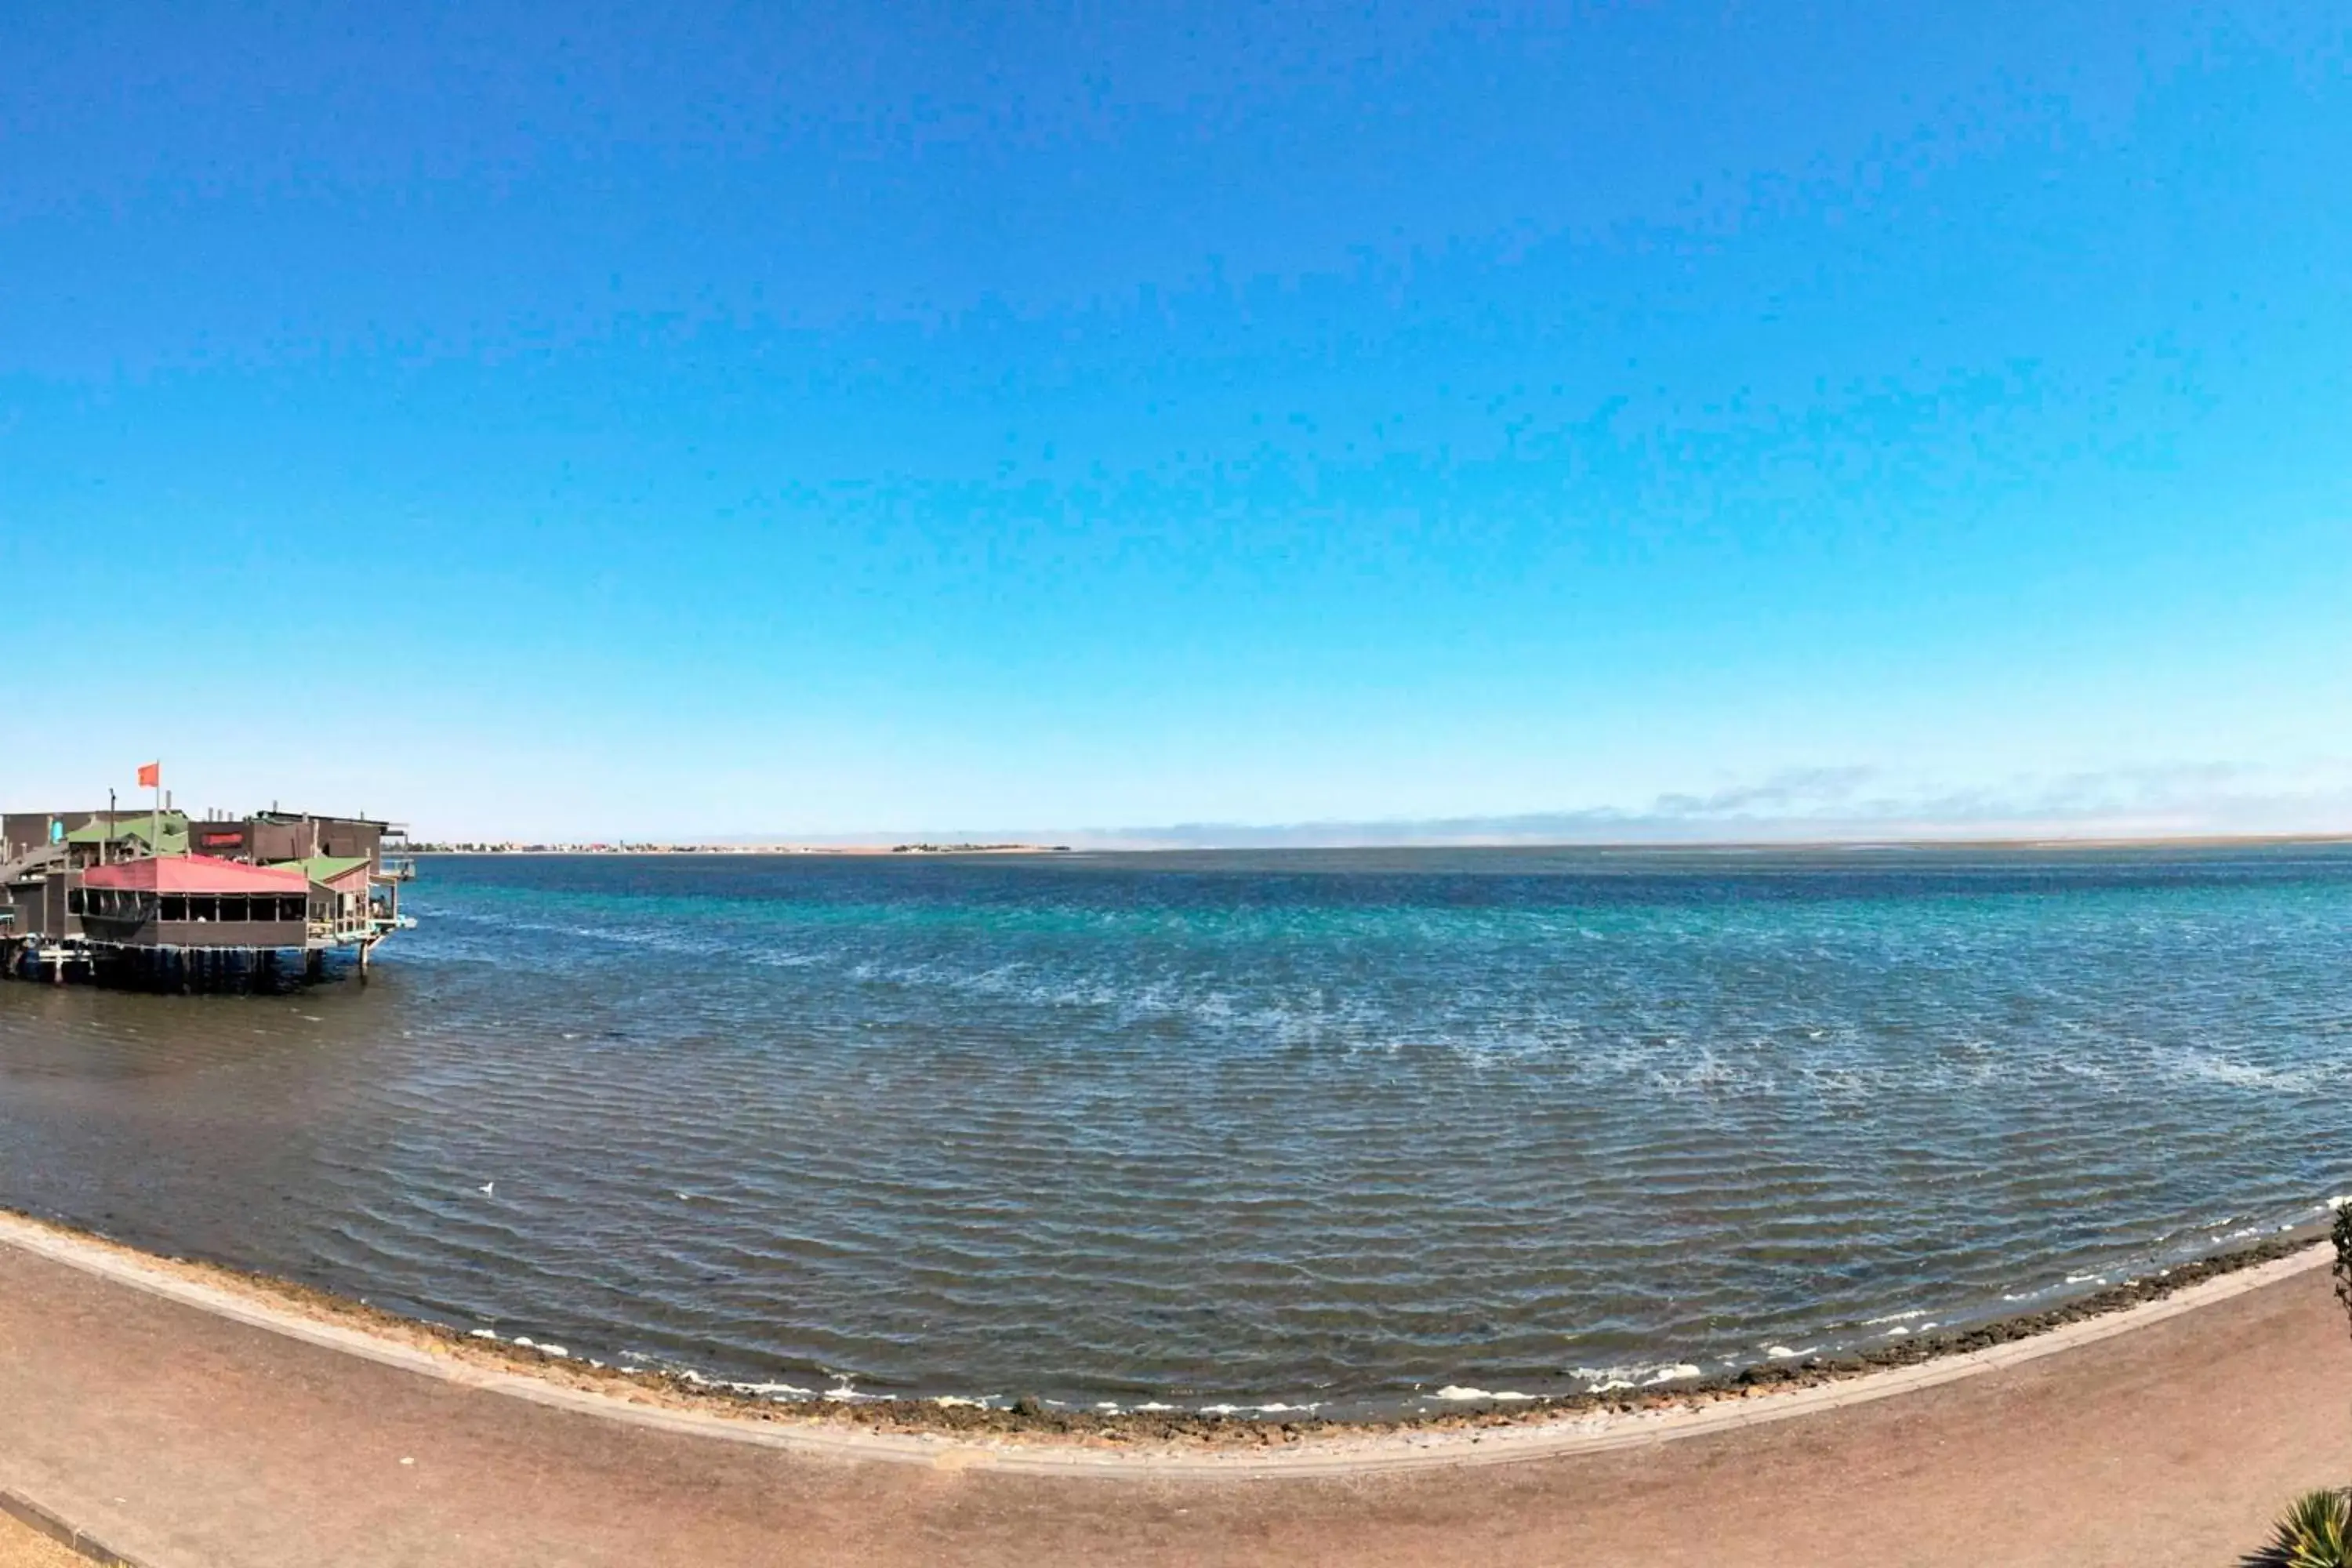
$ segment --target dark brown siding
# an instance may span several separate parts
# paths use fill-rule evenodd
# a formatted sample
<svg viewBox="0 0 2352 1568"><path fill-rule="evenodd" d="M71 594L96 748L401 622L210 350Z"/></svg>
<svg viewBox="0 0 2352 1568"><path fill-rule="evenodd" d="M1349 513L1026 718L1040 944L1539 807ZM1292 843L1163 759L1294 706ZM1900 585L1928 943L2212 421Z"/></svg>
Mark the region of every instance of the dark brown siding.
<svg viewBox="0 0 2352 1568"><path fill-rule="evenodd" d="M309 854L309 829L306 824L277 823L256 820L249 825L252 857L257 862L267 864L307 858Z"/></svg>
<svg viewBox="0 0 2352 1568"><path fill-rule="evenodd" d="M259 948L303 948L308 935L305 922L164 922L152 920L135 928L110 927L93 921L89 931L93 940L151 947L222 949Z"/></svg>
<svg viewBox="0 0 2352 1568"><path fill-rule="evenodd" d="M5 853L0 853L0 859L9 859L48 843L49 825L54 813L12 813L0 817L0 840L5 840ZM68 814L67 820L70 823L74 816L86 814Z"/></svg>
<svg viewBox="0 0 2352 1568"><path fill-rule="evenodd" d="M237 859L247 858L250 834L247 824L237 821L199 821L190 823L189 847L194 853L221 858Z"/></svg>
<svg viewBox="0 0 2352 1568"><path fill-rule="evenodd" d="M369 858L372 869L379 869L383 827L377 823L322 816L277 821L256 819L251 826L254 860L264 863L320 856Z"/></svg>

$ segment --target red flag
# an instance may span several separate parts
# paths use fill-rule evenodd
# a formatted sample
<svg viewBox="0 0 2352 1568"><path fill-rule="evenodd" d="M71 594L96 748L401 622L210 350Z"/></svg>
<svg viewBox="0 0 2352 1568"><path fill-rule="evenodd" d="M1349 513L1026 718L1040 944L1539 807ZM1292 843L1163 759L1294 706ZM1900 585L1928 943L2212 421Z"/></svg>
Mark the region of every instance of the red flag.
<svg viewBox="0 0 2352 1568"><path fill-rule="evenodd" d="M137 779L138 788L160 788L160 761L141 765L138 770Z"/></svg>

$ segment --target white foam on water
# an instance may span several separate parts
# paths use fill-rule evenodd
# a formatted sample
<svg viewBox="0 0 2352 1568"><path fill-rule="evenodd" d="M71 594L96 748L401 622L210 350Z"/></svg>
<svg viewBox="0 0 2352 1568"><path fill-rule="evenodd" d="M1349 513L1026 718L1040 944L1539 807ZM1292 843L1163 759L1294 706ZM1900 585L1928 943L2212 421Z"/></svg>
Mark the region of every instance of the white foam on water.
<svg viewBox="0 0 2352 1568"><path fill-rule="evenodd" d="M1906 1310L1864 1320L1864 1326L1877 1326L1912 1321L1923 1318L1926 1314L1926 1309Z"/></svg>
<svg viewBox="0 0 2352 1568"><path fill-rule="evenodd" d="M1817 1352L1819 1346L1793 1349L1781 1344L1767 1347L1765 1353L1768 1359L1775 1360L1792 1359L1812 1354Z"/></svg>
<svg viewBox="0 0 2352 1568"><path fill-rule="evenodd" d="M1653 1084L1668 1094L1678 1095L1688 1093L1709 1095L1748 1085L1756 1076L1740 1067L1717 1057L1710 1047L1701 1047L1696 1058L1678 1072L1654 1068L1652 1074ZM1768 1078L1761 1087L1766 1093L1770 1091L1771 1082ZM1679 1039L1666 1042L1670 1047L1681 1045Z"/></svg>
<svg viewBox="0 0 2352 1568"><path fill-rule="evenodd" d="M936 1405L947 1408L987 1408L989 1404L988 1400L954 1395L939 1395L929 1401Z"/></svg>
<svg viewBox="0 0 2352 1568"><path fill-rule="evenodd" d="M1533 1398L1530 1394L1514 1391L1493 1391L1448 1384L1436 1391L1431 1397L1449 1402L1496 1401L1524 1401Z"/></svg>
<svg viewBox="0 0 2352 1568"><path fill-rule="evenodd" d="M1913 1331L1907 1327L1899 1325L1886 1330L1885 1337L1893 1338L1908 1336Z"/></svg>
<svg viewBox="0 0 2352 1568"><path fill-rule="evenodd" d="M1586 1384L1588 1392L1601 1393L1691 1379L1702 1375L1702 1369L1695 1364L1684 1363L1572 1368L1570 1375Z"/></svg>
<svg viewBox="0 0 2352 1568"><path fill-rule="evenodd" d="M2019 1292L2002 1293L2000 1299L2005 1302L2016 1303L2043 1299L2065 1289L2064 1283L2054 1282L2033 1287Z"/></svg>
<svg viewBox="0 0 2352 1568"><path fill-rule="evenodd" d="M2265 1067L2201 1049L2171 1049L2158 1053L2156 1061L2162 1073L2174 1078L2235 1088L2278 1092L2303 1092L2319 1086L2322 1071L2315 1067L2286 1068Z"/></svg>
<svg viewBox="0 0 2352 1568"><path fill-rule="evenodd" d="M1218 1404L1200 1407L1200 1413L1222 1415L1238 1414L1241 1407L1231 1404Z"/></svg>
<svg viewBox="0 0 2352 1568"><path fill-rule="evenodd" d="M725 1385L731 1390L754 1396L784 1398L789 1397L807 1397L814 1394L814 1389L782 1382L759 1383L735 1382Z"/></svg>
<svg viewBox="0 0 2352 1568"><path fill-rule="evenodd" d="M1175 1408L1172 1405L1153 1401L1148 1401L1137 1405L1133 1407L1135 1411L1155 1413L1170 1411Z"/></svg>
<svg viewBox="0 0 2352 1568"><path fill-rule="evenodd" d="M469 1337L497 1341L499 1337L495 1331L485 1328L480 1328L469 1331Z"/></svg>

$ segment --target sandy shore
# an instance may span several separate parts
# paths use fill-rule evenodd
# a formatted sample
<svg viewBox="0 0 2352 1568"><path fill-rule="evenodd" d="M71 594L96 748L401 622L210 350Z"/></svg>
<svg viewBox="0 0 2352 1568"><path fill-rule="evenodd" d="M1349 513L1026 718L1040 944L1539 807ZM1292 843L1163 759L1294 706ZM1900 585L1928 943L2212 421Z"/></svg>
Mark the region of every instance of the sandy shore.
<svg viewBox="0 0 2352 1568"><path fill-rule="evenodd" d="M2352 1354L2319 1249L2308 1249L2037 1337L1837 1384L1573 1428L1533 1426L1360 1435L1276 1454L1167 1450L1143 1461L1095 1446L865 1430L838 1422L775 1423L613 1397L530 1372L478 1365L389 1336L239 1297L127 1254L11 1221L0 1244L0 1491L28 1498L152 1568L179 1565L858 1563L2220 1563L2252 1547L2289 1494L2352 1477Z"/></svg>

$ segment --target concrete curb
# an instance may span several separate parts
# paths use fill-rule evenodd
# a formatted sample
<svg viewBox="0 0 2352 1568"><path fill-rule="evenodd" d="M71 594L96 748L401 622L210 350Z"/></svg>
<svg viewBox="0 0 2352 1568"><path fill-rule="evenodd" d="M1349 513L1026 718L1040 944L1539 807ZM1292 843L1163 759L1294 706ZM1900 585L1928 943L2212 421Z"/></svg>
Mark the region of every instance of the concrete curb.
<svg viewBox="0 0 2352 1568"><path fill-rule="evenodd" d="M0 1514L5 1514L74 1552L105 1568L150 1568L146 1563L114 1551L53 1511L12 1490L0 1488Z"/></svg>
<svg viewBox="0 0 2352 1568"><path fill-rule="evenodd" d="M820 1416L772 1423L711 1412L643 1405L514 1371L486 1367L355 1328L324 1321L177 1273L117 1247L0 1213L0 1242L98 1277L296 1340L465 1386L595 1417L688 1435L848 1459L906 1461L947 1470L984 1469L1026 1474L1142 1479L1329 1479L1450 1466L1496 1464L1612 1451L1753 1426L1879 1400L2024 1363L2134 1331L2275 1284L2326 1263L2331 1248L2323 1241L2286 1257L2204 1280L2164 1298L1984 1349L1789 1391L1631 1415L1581 1414L1518 1426L1444 1430L1404 1429L1323 1437L1288 1448L1207 1452L1134 1451L926 1433L884 1433L829 1424Z"/></svg>

